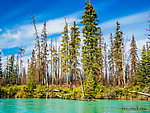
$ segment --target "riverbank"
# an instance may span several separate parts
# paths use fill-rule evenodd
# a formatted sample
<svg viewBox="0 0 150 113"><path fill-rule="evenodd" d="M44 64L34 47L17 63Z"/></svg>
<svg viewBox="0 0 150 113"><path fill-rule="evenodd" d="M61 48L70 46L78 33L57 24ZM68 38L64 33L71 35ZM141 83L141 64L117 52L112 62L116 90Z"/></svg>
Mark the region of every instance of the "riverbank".
<svg viewBox="0 0 150 113"><path fill-rule="evenodd" d="M82 88L80 87L73 88L69 88L65 86L62 87L58 86L49 86L48 88L44 86L40 86L40 85L35 86L31 84L27 84L29 85L17 86L18 85L4 87L0 86L0 98L58 98L62 99L79 100L83 100ZM130 88L120 88L106 87L102 85L101 87L100 85L99 89L95 89L97 90L92 94L92 96L86 93L85 94L85 99L105 99L122 100L143 100L150 101L150 97L149 96L141 95L137 93L136 92L142 92L146 89L142 89L138 86L137 86ZM136 91L134 92L136 93L132 93L129 91Z"/></svg>

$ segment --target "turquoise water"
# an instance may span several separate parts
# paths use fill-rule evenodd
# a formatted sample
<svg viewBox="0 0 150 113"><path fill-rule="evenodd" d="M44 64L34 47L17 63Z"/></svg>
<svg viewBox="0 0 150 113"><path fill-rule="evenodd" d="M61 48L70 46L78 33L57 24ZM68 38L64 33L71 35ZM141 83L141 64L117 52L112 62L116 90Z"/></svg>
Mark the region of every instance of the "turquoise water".
<svg viewBox="0 0 150 113"><path fill-rule="evenodd" d="M0 99L0 113L135 113L150 113L150 102L148 101L136 101L118 100L98 100L93 102L91 101L83 101L71 100L53 99Z"/></svg>

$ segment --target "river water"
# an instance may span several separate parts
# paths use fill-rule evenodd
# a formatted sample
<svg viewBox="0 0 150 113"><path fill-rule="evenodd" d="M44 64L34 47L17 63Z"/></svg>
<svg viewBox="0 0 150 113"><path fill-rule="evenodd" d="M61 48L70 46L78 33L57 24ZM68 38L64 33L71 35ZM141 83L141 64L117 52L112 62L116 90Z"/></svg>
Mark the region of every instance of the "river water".
<svg viewBox="0 0 150 113"><path fill-rule="evenodd" d="M88 101L69 100L57 99L0 99L0 113L135 113L150 113L150 101L139 101L121 100L106 100Z"/></svg>

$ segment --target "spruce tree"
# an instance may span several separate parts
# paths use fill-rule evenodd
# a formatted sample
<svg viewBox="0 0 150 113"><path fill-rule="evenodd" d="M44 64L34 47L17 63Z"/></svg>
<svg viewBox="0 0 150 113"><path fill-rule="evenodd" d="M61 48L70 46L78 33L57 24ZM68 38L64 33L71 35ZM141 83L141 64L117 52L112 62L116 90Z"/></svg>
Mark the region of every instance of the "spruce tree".
<svg viewBox="0 0 150 113"><path fill-rule="evenodd" d="M26 83L26 73L25 68L23 68L23 72L22 83L24 86Z"/></svg>
<svg viewBox="0 0 150 113"><path fill-rule="evenodd" d="M58 46L58 78L59 82L58 80L59 86L61 83L61 79L60 81L61 76L60 72L61 72L60 68L61 66L60 65L61 61L60 63L61 59L60 60L61 55L60 50L60 46Z"/></svg>
<svg viewBox="0 0 150 113"><path fill-rule="evenodd" d="M53 70L52 72L53 68L53 53L52 49L53 51L52 39L51 37L50 50L49 48L50 54L50 84L51 82L53 86L53 75L52 77L53 74Z"/></svg>
<svg viewBox="0 0 150 113"><path fill-rule="evenodd" d="M6 65L4 73L5 75L5 84L6 86L9 82L9 64L8 57L7 55L6 61Z"/></svg>
<svg viewBox="0 0 150 113"><path fill-rule="evenodd" d="M105 42L104 45L104 58L105 70L105 79L104 84L107 85L108 85L107 76L107 72L108 74L107 70L108 66L107 57L107 46Z"/></svg>
<svg viewBox="0 0 150 113"><path fill-rule="evenodd" d="M48 53L46 52L48 52L47 45L47 39L46 26L46 22L44 22L43 27L42 33L41 36L42 36L41 40L42 38L41 43L41 65L42 65L40 69L41 75L41 84L44 85L44 83L45 79L47 84L48 82L48 81L47 77L48 79L47 74L47 70L46 72L47 68L46 65L48 64L47 57Z"/></svg>
<svg viewBox="0 0 150 113"><path fill-rule="evenodd" d="M62 45L60 52L61 50L61 65L62 73L61 71L62 76L66 76L67 78L67 86L69 82L69 74L68 76L69 72L69 41L68 28L68 24L66 20L65 19L65 25L63 33L62 31L61 47Z"/></svg>
<svg viewBox="0 0 150 113"><path fill-rule="evenodd" d="M17 55L16 61L16 65L17 77L17 84L19 84L19 52Z"/></svg>
<svg viewBox="0 0 150 113"><path fill-rule="evenodd" d="M14 65L15 61L15 57L13 53L9 59L8 68L8 80L10 84L16 84L17 74L15 68L15 63Z"/></svg>
<svg viewBox="0 0 150 113"><path fill-rule="evenodd" d="M2 69L2 61L1 57L2 53L0 48L0 78L4 77L3 76Z"/></svg>
<svg viewBox="0 0 150 113"><path fill-rule="evenodd" d="M139 85L143 87L145 87L149 82L150 84L150 70L149 72L150 67L149 62L147 58L148 56L146 54L146 49L144 44L142 51L141 58L139 65L139 70L137 76L138 74L137 80Z"/></svg>
<svg viewBox="0 0 150 113"><path fill-rule="evenodd" d="M103 65L104 61L103 48L103 46L102 35L103 37L101 27L99 33L100 37L99 35L98 46L98 51L97 58L97 62L99 66L99 73L96 79L98 81L103 83L104 85L104 75L103 70L104 66Z"/></svg>
<svg viewBox="0 0 150 113"><path fill-rule="evenodd" d="M57 65L58 58L57 47L53 45L52 44L52 49L50 49L52 54L52 76L53 74L52 79L52 86L54 83L58 85L58 70L57 72L58 68L58 63Z"/></svg>
<svg viewBox="0 0 150 113"><path fill-rule="evenodd" d="M22 79L21 81L23 74L23 60L21 58L20 61L19 70L20 72L17 78L18 78L18 84L21 84ZM15 69L18 71L18 67ZM17 72L17 73L18 73L19 72Z"/></svg>
<svg viewBox="0 0 150 113"><path fill-rule="evenodd" d="M121 86L123 86L123 69L122 65L123 67L122 62L123 64L122 55L123 55L122 52L123 39L122 34L123 34L120 30L120 24L117 20L117 24L116 22L117 25L116 32L114 39L114 54L115 66L117 78L119 80L117 80L119 88Z"/></svg>
<svg viewBox="0 0 150 113"><path fill-rule="evenodd" d="M73 78L77 78L76 72L77 70L76 71L78 64L79 66L79 59L78 58L80 54L79 52L80 46L80 42L81 40L79 36L80 36L79 33L80 33L79 28L79 26L78 28L76 24L74 20L74 25L75 26L71 27L71 40L69 44L69 55L70 59L69 57L70 61L70 64L71 68L70 66L71 76L71 83L70 81L71 85L73 81Z"/></svg>
<svg viewBox="0 0 150 113"><path fill-rule="evenodd" d="M127 88L129 86L131 82L130 81L131 77L130 76L131 71L130 70L131 65L129 63L129 59L128 59L126 64L125 67L125 78L127 85L126 83Z"/></svg>
<svg viewBox="0 0 150 113"><path fill-rule="evenodd" d="M35 84L39 84L39 77L38 79L39 76L38 75L40 74L36 73L36 64L35 57L35 53L34 48L32 52L31 60L29 68L29 71L28 82L33 82Z"/></svg>
<svg viewBox="0 0 150 113"><path fill-rule="evenodd" d="M35 78L34 80L35 74L35 68L33 67L31 67L29 72L28 83L38 84L36 83L35 82Z"/></svg>
<svg viewBox="0 0 150 113"><path fill-rule="evenodd" d="M19 49L19 53L17 55L16 65L16 69L15 69L17 73L17 83L20 84L21 84L21 81L23 80L21 80L23 76L23 59L22 58L25 51L24 49L20 48ZM20 64L19 65L19 61L20 59ZM20 55L20 58L19 57ZM20 72L20 73L19 74L19 72Z"/></svg>
<svg viewBox="0 0 150 113"><path fill-rule="evenodd" d="M30 62L28 58L27 63L28 67L27 68L27 77L29 77L30 66Z"/></svg>
<svg viewBox="0 0 150 113"><path fill-rule="evenodd" d="M147 81L150 82L150 41L148 41L147 44L147 62L148 60L147 65L147 71L148 75L147 76L149 80Z"/></svg>
<svg viewBox="0 0 150 113"><path fill-rule="evenodd" d="M114 66L114 43L112 34L111 32L110 39L110 44L111 42L110 47L109 61L109 71L110 75L109 73L110 78L110 82L112 86L115 86L116 84L116 78L115 74L114 70L115 72L114 68L115 64Z"/></svg>
<svg viewBox="0 0 150 113"><path fill-rule="evenodd" d="M93 8L93 5L89 4L86 1L86 7L84 8L85 10L84 15L82 17L83 20L81 22L84 26L82 30L83 35L84 39L83 41L84 43L82 47L82 60L84 72L84 76L86 76L86 86L85 90L87 94L92 97L93 96L96 85L96 77L99 73L99 65L97 61L98 57L96 56L99 56L98 52L98 48L99 30L101 28L97 27L98 23L97 14L95 11L97 10Z"/></svg>
<svg viewBox="0 0 150 113"><path fill-rule="evenodd" d="M130 81L133 86L135 83L135 81L136 77L135 79L138 67L138 63L137 54L137 49L136 42L133 34L131 45L130 53L131 61L130 59L131 63L131 81Z"/></svg>
<svg viewBox="0 0 150 113"><path fill-rule="evenodd" d="M41 77L40 73L41 75L40 69L41 71L41 49L40 40L38 34L36 25L34 17L31 12L32 19L34 26L36 38L35 51L37 54L37 65L36 72L36 76L38 80L37 82L39 83L37 84L41 83ZM34 70L35 70L35 69L34 68Z"/></svg>

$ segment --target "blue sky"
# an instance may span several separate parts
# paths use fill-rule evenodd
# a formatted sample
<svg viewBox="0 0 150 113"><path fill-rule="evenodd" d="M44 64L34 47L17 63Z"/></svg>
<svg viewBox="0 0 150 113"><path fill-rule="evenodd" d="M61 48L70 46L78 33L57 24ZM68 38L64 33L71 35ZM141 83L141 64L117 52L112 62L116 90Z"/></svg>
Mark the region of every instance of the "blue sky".
<svg viewBox="0 0 150 113"><path fill-rule="evenodd" d="M0 0L0 47L2 50L4 57L13 53L18 53L18 48L24 48L26 51L25 56L30 56L35 43L35 39L31 16L31 11L35 17L37 23L39 34L41 31L43 22L47 20L47 33L49 34L49 38L57 37L59 39L64 26L64 17L66 17L70 28L74 20L76 20L78 25L82 28L82 24L80 24L81 18L83 14L86 0ZM108 42L110 33L114 34L116 25L115 22L118 20L121 24L121 29L124 33L124 37L131 39L132 35L134 34L137 41L138 46L139 50L146 41L145 30L148 27L146 23L148 19L148 13L147 11L150 6L150 0L91 0L91 4L93 4L98 16L99 21L99 25L102 29L104 36L105 41ZM129 49L129 43L128 46Z"/></svg>

